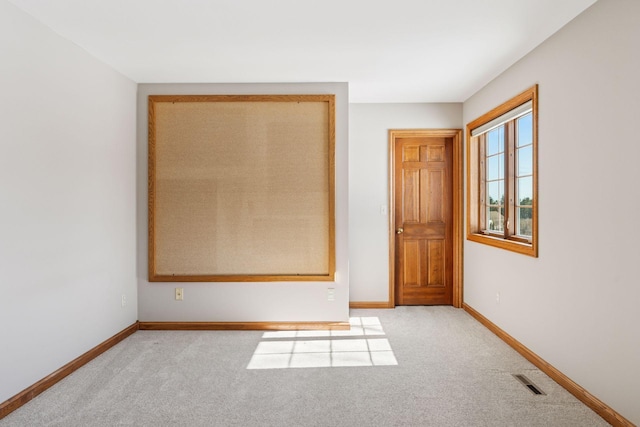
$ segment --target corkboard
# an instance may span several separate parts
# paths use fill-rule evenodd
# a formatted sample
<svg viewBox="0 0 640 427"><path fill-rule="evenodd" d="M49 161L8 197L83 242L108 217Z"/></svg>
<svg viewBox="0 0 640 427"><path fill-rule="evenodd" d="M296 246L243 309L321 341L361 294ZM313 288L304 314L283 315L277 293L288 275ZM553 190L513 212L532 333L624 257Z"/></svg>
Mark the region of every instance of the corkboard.
<svg viewBox="0 0 640 427"><path fill-rule="evenodd" d="M333 95L256 96L158 96L149 96L149 281L276 281L333 280L335 269L334 185L335 103Z"/></svg>

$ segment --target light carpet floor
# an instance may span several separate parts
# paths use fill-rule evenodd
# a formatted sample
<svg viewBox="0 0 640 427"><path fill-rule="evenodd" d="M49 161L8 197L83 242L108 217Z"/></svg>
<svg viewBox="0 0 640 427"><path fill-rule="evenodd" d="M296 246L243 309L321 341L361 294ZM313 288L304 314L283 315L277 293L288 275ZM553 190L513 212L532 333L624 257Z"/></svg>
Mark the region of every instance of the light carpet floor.
<svg viewBox="0 0 640 427"><path fill-rule="evenodd" d="M351 316L377 317L384 331L387 340L398 364L377 366L258 369L246 369L265 333L257 331L139 331L0 421L0 427L19 426L451 426L582 426L607 426L606 422L509 347L465 312L451 307L399 307L393 310L351 310ZM535 395L514 378L512 374L524 374L547 394Z"/></svg>

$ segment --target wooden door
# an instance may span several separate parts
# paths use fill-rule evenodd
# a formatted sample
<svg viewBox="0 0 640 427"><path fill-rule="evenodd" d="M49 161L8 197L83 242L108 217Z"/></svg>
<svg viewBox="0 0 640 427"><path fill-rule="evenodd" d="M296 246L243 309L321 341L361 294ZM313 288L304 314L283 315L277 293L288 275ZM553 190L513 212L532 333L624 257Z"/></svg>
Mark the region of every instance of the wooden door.
<svg viewBox="0 0 640 427"><path fill-rule="evenodd" d="M452 159L453 137L425 136L412 136L394 138L394 159L393 176L395 216L395 298L397 305L451 305L453 286L453 206Z"/></svg>

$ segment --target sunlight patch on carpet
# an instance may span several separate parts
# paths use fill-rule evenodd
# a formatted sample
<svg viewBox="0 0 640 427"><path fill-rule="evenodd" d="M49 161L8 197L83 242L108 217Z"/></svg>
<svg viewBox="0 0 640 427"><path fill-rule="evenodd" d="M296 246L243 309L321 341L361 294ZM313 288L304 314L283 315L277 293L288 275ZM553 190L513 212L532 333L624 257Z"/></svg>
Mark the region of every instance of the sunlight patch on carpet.
<svg viewBox="0 0 640 427"><path fill-rule="evenodd" d="M386 338L379 338L385 335L378 317L351 317L350 322L350 330L287 331L265 332L246 369L274 369L297 368L339 367L372 366L389 366L398 364L389 342Z"/></svg>

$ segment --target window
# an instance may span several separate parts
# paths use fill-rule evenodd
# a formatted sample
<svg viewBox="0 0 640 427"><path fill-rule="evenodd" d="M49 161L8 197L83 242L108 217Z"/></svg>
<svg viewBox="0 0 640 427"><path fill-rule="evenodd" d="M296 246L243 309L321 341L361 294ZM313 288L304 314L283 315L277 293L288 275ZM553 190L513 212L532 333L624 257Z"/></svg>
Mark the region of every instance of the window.
<svg viewBox="0 0 640 427"><path fill-rule="evenodd" d="M470 240L537 257L537 85L536 85L477 119L467 125L467 239Z"/></svg>
<svg viewBox="0 0 640 427"><path fill-rule="evenodd" d="M149 282L194 281L200 282L335 281L335 94L312 95L149 95L149 182L148 186L149 250L148 260Z"/></svg>

